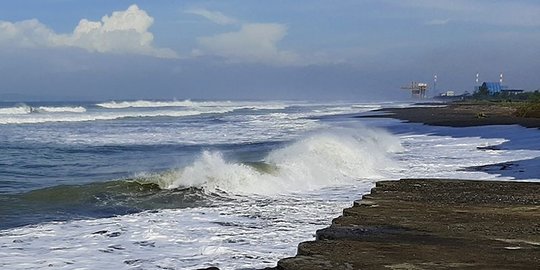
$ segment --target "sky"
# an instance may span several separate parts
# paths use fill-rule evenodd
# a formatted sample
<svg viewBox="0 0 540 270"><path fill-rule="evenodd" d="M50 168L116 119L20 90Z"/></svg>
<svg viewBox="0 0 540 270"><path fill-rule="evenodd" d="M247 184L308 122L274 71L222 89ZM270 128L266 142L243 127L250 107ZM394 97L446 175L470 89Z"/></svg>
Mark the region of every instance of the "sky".
<svg viewBox="0 0 540 270"><path fill-rule="evenodd" d="M481 81L498 81L500 73L504 73L504 84L515 89L535 90L540 88L540 1L533 0L339 0L254 1L250 0L177 1L169 0L2 0L0 4L0 99L69 100L197 99L350 100L361 101L406 99L410 95L399 87L414 81L430 83L430 95L449 90L457 92L473 91L477 72ZM433 89L433 76L437 74L437 86Z"/></svg>

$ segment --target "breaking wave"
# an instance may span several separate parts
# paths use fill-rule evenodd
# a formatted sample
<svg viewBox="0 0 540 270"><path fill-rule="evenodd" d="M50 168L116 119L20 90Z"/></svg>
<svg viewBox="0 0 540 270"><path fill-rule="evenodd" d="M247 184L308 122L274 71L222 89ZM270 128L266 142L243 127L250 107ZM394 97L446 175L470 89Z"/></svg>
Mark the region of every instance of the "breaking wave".
<svg viewBox="0 0 540 270"><path fill-rule="evenodd" d="M21 104L14 107L2 108L0 108L0 115L13 115L30 114L32 111L32 107L29 106L25 104Z"/></svg>
<svg viewBox="0 0 540 270"><path fill-rule="evenodd" d="M285 109L287 106L281 103L255 102L243 102L221 101L193 101L189 100L177 101L149 101L145 100L131 101L110 101L96 104L96 106L109 109L145 108L175 107L190 107L194 108L207 107L222 107L238 109L246 108L247 109L272 109L276 110L281 109Z"/></svg>
<svg viewBox="0 0 540 270"><path fill-rule="evenodd" d="M36 107L32 107L28 105L24 104L20 104L13 107L4 108L0 108L0 115L22 115L34 113L82 113L86 112L86 108L79 106L71 107L67 106L53 107L44 106Z"/></svg>
<svg viewBox="0 0 540 270"><path fill-rule="evenodd" d="M168 107L193 107L195 103L189 100L179 101L153 101L140 100L136 101L123 101L119 102L115 101L105 102L96 104L96 106L111 109L139 108L145 108Z"/></svg>
<svg viewBox="0 0 540 270"><path fill-rule="evenodd" d="M244 194L272 194L305 191L330 186L352 183L356 180L369 178L370 181L383 177L385 168L398 166L391 158L389 153L403 151L398 138L381 129L365 129L360 131L356 130L343 129L338 131L313 134L282 148L270 152L261 163L255 164L227 161L220 152L204 151L194 163L182 169L161 174L155 174L139 175L139 179L153 183L164 189L188 188L192 187L202 189L208 192L215 192L220 191Z"/></svg>
<svg viewBox="0 0 540 270"><path fill-rule="evenodd" d="M81 106L71 107L51 107L41 106L37 108L35 108L35 111L40 112L59 113L69 112L70 113L82 113L86 112L86 109L85 108Z"/></svg>
<svg viewBox="0 0 540 270"><path fill-rule="evenodd" d="M203 114L224 113L231 111L224 109L215 109L217 110L193 111L194 110L186 111L161 111L139 112L121 112L123 113L113 112L94 113L86 114L63 114L59 115L43 114L11 115L6 116L8 117L0 117L0 124L30 124L52 122L79 122L105 120L114 120L128 118L157 117L179 117L199 115Z"/></svg>

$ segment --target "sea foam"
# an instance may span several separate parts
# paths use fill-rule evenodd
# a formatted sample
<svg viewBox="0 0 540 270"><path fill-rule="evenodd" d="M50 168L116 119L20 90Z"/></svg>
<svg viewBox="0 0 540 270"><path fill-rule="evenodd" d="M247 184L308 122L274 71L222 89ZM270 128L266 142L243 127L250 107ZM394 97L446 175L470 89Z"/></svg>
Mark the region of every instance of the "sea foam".
<svg viewBox="0 0 540 270"><path fill-rule="evenodd" d="M57 113L65 113L63 112L72 113L82 113L86 112L86 108L85 108L81 106L68 107L70 106L53 107L41 106L35 109L38 112Z"/></svg>
<svg viewBox="0 0 540 270"><path fill-rule="evenodd" d="M392 160L390 153L402 150L399 139L383 130L365 128L361 130L338 129L331 132L321 132L310 135L298 140L291 144L271 152L262 161L263 166L253 166L239 162L227 161L220 152L204 151L199 158L190 165L181 169L157 176L145 176L146 180L151 181L166 189L194 187L203 189L209 192L222 191L241 194L272 194L307 191L325 187L351 183L355 180L369 178L370 182L384 176L384 169L398 165Z"/></svg>
<svg viewBox="0 0 540 270"><path fill-rule="evenodd" d="M0 108L0 115L15 115L28 114L32 112L32 107L29 106L25 104L20 104L14 107Z"/></svg>
<svg viewBox="0 0 540 270"><path fill-rule="evenodd" d="M188 107L192 108L211 107L221 107L239 109L250 109L259 110L261 109L278 110L284 109L288 106L280 102L263 102L235 101L237 102L229 101L193 101L188 99L180 101L175 100L171 101L152 101L148 100L126 101L113 101L98 103L96 106L108 109L116 109L139 108L150 108L173 107Z"/></svg>

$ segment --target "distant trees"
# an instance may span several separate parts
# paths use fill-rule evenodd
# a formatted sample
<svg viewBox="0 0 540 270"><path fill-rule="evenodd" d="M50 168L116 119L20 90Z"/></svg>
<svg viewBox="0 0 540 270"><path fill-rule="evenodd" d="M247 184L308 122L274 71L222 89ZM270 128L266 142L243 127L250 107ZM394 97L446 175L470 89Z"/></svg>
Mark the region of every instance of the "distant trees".
<svg viewBox="0 0 540 270"><path fill-rule="evenodd" d="M479 100L497 102L527 102L540 103L540 89L533 92L512 93L506 92L499 92L491 94L489 93L488 89L484 87L481 87L471 95L471 99L475 100Z"/></svg>

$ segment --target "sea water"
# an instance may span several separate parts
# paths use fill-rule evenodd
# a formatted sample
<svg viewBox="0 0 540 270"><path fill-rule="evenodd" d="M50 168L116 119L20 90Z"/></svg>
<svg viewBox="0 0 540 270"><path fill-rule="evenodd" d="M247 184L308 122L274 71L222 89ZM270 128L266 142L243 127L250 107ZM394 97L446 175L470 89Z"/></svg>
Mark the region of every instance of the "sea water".
<svg viewBox="0 0 540 270"><path fill-rule="evenodd" d="M325 103L278 101L155 101L142 100L68 103L2 103L0 109L0 269L192 269L215 266L225 269L253 269L274 266L280 258L294 255L299 242L313 239L315 231L328 225L342 210L371 189L376 181L412 177L511 180L517 175L466 169L475 166L524 160L535 161L540 155L540 131L516 126L461 128L431 127L389 119L357 117L385 107L407 107L408 103L364 103L342 102ZM519 180L539 181L533 174Z"/></svg>

